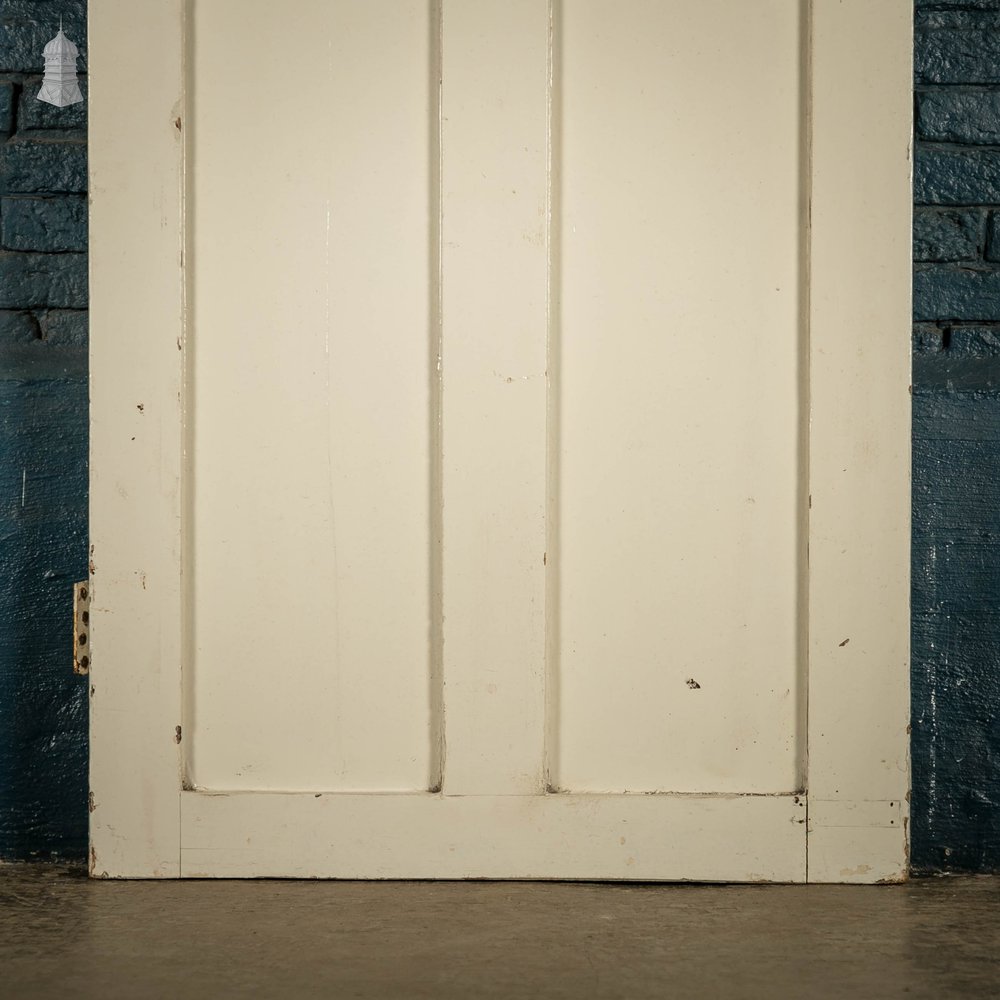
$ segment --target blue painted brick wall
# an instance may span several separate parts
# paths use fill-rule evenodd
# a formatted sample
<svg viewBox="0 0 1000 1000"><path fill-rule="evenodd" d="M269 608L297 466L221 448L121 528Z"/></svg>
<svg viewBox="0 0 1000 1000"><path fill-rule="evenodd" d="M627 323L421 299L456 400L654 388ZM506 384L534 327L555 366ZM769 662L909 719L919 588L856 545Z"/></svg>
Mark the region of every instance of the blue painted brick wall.
<svg viewBox="0 0 1000 1000"><path fill-rule="evenodd" d="M66 33L80 48L81 85L85 88L86 44L84 0L0 0L0 859L84 857L87 844L87 679L72 675L71 621L72 583L87 575L87 309L86 104L59 109L37 101L44 44L56 33L61 15Z"/></svg>
<svg viewBox="0 0 1000 1000"><path fill-rule="evenodd" d="M1000 0L916 0L915 79L914 337L912 707L912 863L917 870L1000 870L1000 179Z"/></svg>

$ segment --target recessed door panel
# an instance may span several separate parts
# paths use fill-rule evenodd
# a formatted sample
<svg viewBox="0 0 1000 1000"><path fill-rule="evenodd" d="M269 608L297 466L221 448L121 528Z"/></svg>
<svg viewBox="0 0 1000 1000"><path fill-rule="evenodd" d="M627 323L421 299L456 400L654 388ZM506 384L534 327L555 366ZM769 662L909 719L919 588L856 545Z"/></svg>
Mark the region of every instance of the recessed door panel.
<svg viewBox="0 0 1000 1000"><path fill-rule="evenodd" d="M560 53L560 338L557 507L559 544L558 787L575 791L792 791L800 782L802 666L800 584L804 567L803 115L800 5L792 0L737 4L722 0L684 5L685 17L663 2L630 2L628 10L597 0L564 4Z"/></svg>
<svg viewBox="0 0 1000 1000"><path fill-rule="evenodd" d="M276 789L422 789L431 782L429 631L430 348L429 331L430 24L425 2L300 2L289 5L201 0L192 6L193 114L189 124L190 340L190 660L186 677L191 715L190 778L198 787Z"/></svg>

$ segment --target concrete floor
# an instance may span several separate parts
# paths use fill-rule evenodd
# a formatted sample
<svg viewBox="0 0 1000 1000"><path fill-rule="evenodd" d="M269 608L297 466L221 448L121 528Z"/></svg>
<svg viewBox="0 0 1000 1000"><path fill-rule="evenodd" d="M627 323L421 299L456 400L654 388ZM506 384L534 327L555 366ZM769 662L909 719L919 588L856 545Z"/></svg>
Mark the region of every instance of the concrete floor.
<svg viewBox="0 0 1000 1000"><path fill-rule="evenodd" d="M354 998L673 998L1000 997L1000 877L924 879L899 886L728 886L529 883L174 882L90 882L80 871L52 866L0 866L0 997L11 998L301 997Z"/></svg>

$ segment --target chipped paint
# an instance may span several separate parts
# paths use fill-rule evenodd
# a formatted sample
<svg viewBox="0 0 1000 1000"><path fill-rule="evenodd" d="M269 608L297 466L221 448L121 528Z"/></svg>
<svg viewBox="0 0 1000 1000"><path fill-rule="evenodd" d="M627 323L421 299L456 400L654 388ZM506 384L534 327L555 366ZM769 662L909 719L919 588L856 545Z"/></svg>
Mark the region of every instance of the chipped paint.
<svg viewBox="0 0 1000 1000"><path fill-rule="evenodd" d="M846 878L857 877L865 875L871 871L872 867L867 864L861 864L852 868L849 867L840 869L840 875Z"/></svg>

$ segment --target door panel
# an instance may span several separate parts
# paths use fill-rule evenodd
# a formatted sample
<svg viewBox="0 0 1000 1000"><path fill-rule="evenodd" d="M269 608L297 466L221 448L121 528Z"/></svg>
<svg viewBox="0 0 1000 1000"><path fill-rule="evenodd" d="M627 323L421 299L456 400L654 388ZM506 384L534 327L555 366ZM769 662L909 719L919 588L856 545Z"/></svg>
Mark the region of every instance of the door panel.
<svg viewBox="0 0 1000 1000"><path fill-rule="evenodd" d="M190 339L189 500L191 510L188 685L189 779L197 788L425 790L431 784L430 549L430 157L431 90L429 13L425 2L280 4L212 1L192 5L193 95L189 125ZM233 25L254 24L233 49Z"/></svg>
<svg viewBox="0 0 1000 1000"><path fill-rule="evenodd" d="M629 3L628 14L601 0L565 3L561 15L559 292L561 299L558 448L559 618L558 786L575 791L706 791L789 792L799 787L804 676L800 598L805 534L803 249L805 244L800 4L783 0L735 5L724 0L686 5L683 18L656 1Z"/></svg>

